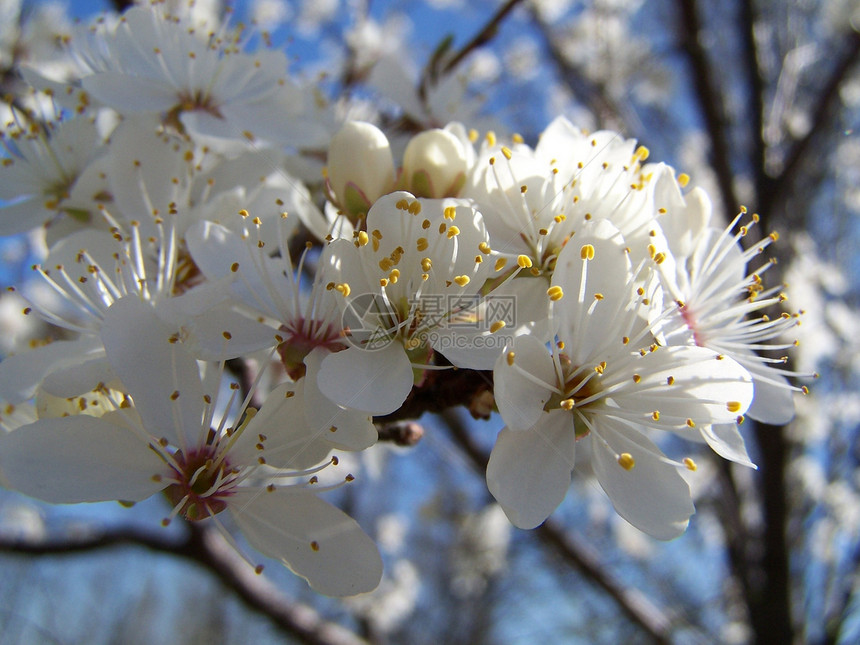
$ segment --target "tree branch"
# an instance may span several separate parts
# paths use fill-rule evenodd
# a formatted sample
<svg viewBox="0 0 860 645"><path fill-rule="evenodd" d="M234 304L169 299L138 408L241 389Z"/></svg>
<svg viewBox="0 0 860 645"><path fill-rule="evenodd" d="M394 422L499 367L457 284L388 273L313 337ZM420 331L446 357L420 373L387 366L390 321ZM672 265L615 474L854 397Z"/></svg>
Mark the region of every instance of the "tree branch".
<svg viewBox="0 0 860 645"><path fill-rule="evenodd" d="M168 537L162 534L127 528L98 531L84 537L57 538L41 540L0 537L0 552L13 555L40 556L50 555L61 556L78 554L116 547L139 547L187 559L197 563L216 577L243 601L247 607L267 617L285 633L308 645L367 645L364 641L345 628L325 620L311 607L293 601L280 592L264 577L256 574L220 535L210 528L190 523L185 539Z"/></svg>
<svg viewBox="0 0 860 645"><path fill-rule="evenodd" d="M580 572L586 579L606 593L629 619L643 630L657 643L671 643L672 619L637 589L622 583L609 573L596 551L586 546L585 540L579 538L571 531L562 527L553 520L549 519L541 526L535 529L535 533L544 543L553 547L568 565ZM472 439L459 418L449 410L440 414L457 444L470 459L477 470L481 473L486 471L488 457L481 448Z"/></svg>
<svg viewBox="0 0 860 645"><path fill-rule="evenodd" d="M841 50L846 52L834 67L821 92L811 112L811 126L804 137L796 141L786 156L782 171L778 175L765 183L765 190L759 197L762 201L759 205L758 211L763 221L767 221L771 214L781 206L787 198L791 188L794 184L799 171L807 161L812 151L812 144L816 138L826 130L835 107L839 100L839 90L848 75L860 59L860 32L853 31L846 37Z"/></svg>
<svg viewBox="0 0 860 645"><path fill-rule="evenodd" d="M731 216L739 205L734 186L734 176L731 165L728 142L730 138L721 94L711 70L706 52L699 39L702 29L695 0L677 0L677 7L681 20L680 29L681 45L687 56L692 72L696 100L703 116L711 145L711 164L715 171L726 215Z"/></svg>

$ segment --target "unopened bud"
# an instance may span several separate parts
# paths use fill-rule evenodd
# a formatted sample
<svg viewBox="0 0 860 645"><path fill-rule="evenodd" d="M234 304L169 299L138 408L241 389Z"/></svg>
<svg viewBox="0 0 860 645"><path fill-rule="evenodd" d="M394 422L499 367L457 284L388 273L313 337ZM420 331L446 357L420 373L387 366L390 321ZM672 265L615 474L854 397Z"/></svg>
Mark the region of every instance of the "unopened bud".
<svg viewBox="0 0 860 645"><path fill-rule="evenodd" d="M380 197L394 190L396 177L393 158L388 139L382 131L370 123L359 121L348 121L334 136L329 144L327 179L332 198L349 216L356 217L367 213L371 205Z"/></svg>
<svg viewBox="0 0 860 645"><path fill-rule="evenodd" d="M403 177L408 191L418 197L434 198L457 197L465 184L468 167L466 154L463 145L455 135L443 129L431 129L412 137L405 150L403 161Z"/></svg>

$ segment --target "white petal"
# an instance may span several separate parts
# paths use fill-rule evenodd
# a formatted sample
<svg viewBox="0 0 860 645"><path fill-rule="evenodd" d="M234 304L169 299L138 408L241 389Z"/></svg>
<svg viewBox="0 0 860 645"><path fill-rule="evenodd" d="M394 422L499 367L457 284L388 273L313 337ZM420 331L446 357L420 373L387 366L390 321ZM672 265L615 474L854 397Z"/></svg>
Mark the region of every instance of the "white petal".
<svg viewBox="0 0 860 645"><path fill-rule="evenodd" d="M534 426L543 414L544 406L552 395L556 380L552 358L545 344L533 336L521 336L516 338L513 347L509 348L498 358L494 370L494 395L500 414L509 428L516 430L523 430ZM507 362L510 350L514 353L513 366Z"/></svg>
<svg viewBox="0 0 860 645"><path fill-rule="evenodd" d="M369 351L353 347L331 354L323 360L318 375L318 385L323 394L337 404L376 415L386 415L398 409L410 393L413 383L413 371L408 357L401 343L394 342L377 351Z"/></svg>
<svg viewBox="0 0 860 645"><path fill-rule="evenodd" d="M316 430L333 447L351 451L362 450L377 442L378 434L371 416L367 413L338 406L326 397L319 389L317 378L321 363L330 352L322 348L315 348L304 360L308 372L303 379L304 410L306 419L311 428Z"/></svg>
<svg viewBox="0 0 860 645"><path fill-rule="evenodd" d="M180 447L194 443L200 433L204 400L197 362L176 342L171 342L175 332L159 319L152 306L140 301L137 296L128 296L117 301L107 310L102 328L102 338L108 360L132 398L145 428L157 437L165 437Z"/></svg>
<svg viewBox="0 0 860 645"><path fill-rule="evenodd" d="M82 84L86 91L103 103L123 112L155 112L168 110L180 102L176 90L165 83L152 79L129 75L118 72L103 72L83 78Z"/></svg>
<svg viewBox="0 0 860 645"><path fill-rule="evenodd" d="M794 393L786 379L771 369L763 369L762 372L766 378L778 380L783 386L764 381L754 370L753 375L754 397L752 403L746 413L751 418L764 423L775 425L783 425L788 423L794 418L795 412Z"/></svg>
<svg viewBox="0 0 860 645"><path fill-rule="evenodd" d="M668 428L682 426L689 417L698 425L717 423L732 423L747 410L752 399L753 388L751 378L746 369L728 357L719 358L717 353L705 348L690 346L659 347L643 356L635 355L629 369L642 377L637 384L631 379L624 391L613 394L612 399L623 411L640 413L644 423L656 409L660 414L659 421L646 421L650 425Z"/></svg>
<svg viewBox="0 0 860 645"><path fill-rule="evenodd" d="M167 468L147 444L127 429L100 418L82 415L42 420L0 436L0 477L6 485L28 495L53 503L72 503L117 500L140 501L163 489L166 483L153 480L153 476L164 474Z"/></svg>
<svg viewBox="0 0 860 645"><path fill-rule="evenodd" d="M100 351L101 355L89 360L82 360L77 364L58 369L47 375L43 381L41 389L54 396L66 398L73 397L93 391L99 384L110 385L116 378L104 354Z"/></svg>
<svg viewBox="0 0 860 645"><path fill-rule="evenodd" d="M228 507L249 543L263 554L281 561L294 572L306 579L312 588L321 593L332 596L347 596L370 591L378 585L382 572L382 561L375 545L354 520L341 511L307 491L277 489L271 492L239 490L230 500Z"/></svg>
<svg viewBox="0 0 860 645"><path fill-rule="evenodd" d="M276 387L267 397L260 409L230 449L230 462L253 465L260 456L271 467L302 469L317 465L326 458L331 449L331 445L318 439L305 421L303 396L301 383L286 382ZM258 449L259 445L265 446L263 450Z"/></svg>
<svg viewBox="0 0 860 645"><path fill-rule="evenodd" d="M30 398L34 395L37 387L43 379L53 371L79 363L99 349L100 343L97 337L86 336L73 341L56 341L47 345L6 357L0 364L0 399L15 404Z"/></svg>
<svg viewBox="0 0 860 645"><path fill-rule="evenodd" d="M600 436L592 438L594 472L601 486L609 497L619 515L641 530L658 539L667 540L675 538L684 533L691 515L695 512L688 485L678 471L677 467L661 460L662 454L656 445L637 431L607 419L602 421L599 428ZM633 458L635 464L629 471L619 464L617 457L625 452Z"/></svg>
<svg viewBox="0 0 860 645"><path fill-rule="evenodd" d="M274 347L277 343L274 329L249 318L224 305L211 310L200 316L196 316L187 320L184 326L188 336L184 343L188 351L200 360L224 360L246 355L259 350Z"/></svg>
<svg viewBox="0 0 860 645"><path fill-rule="evenodd" d="M708 444L717 454L724 458L742 465L757 468L750 459L743 439L736 424L717 424L701 426L701 433Z"/></svg>
<svg viewBox="0 0 860 645"><path fill-rule="evenodd" d="M539 525L551 514L564 498L569 487L574 464L575 438L572 415L565 411L559 410L548 414L531 430L502 430L492 451L487 469L487 483L490 491L501 506L512 523L519 528L530 529Z"/></svg>

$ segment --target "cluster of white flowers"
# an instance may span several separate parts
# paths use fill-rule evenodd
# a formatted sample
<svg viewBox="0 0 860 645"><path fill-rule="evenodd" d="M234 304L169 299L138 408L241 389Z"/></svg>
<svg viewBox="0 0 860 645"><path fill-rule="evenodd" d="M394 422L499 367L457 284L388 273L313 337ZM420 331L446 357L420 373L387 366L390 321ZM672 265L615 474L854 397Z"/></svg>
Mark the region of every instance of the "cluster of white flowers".
<svg viewBox="0 0 860 645"><path fill-rule="evenodd" d="M29 70L27 78L56 111L50 121L15 106L2 134L6 152L0 172L0 234L42 229L50 251L37 270L43 289L17 290L29 303L24 311L59 329L50 343L30 343L0 362L0 397L6 406L0 438L0 483L48 502L137 501L162 491L176 516L238 529L260 553L279 559L323 594L348 595L375 588L383 568L376 547L355 521L316 495L354 480L337 474L337 451L362 451L377 441L373 416L397 415L418 392L441 391L447 378L473 369L491 383L495 406L505 423L489 459L487 485L513 524L526 529L542 523L565 497L578 451L588 451L595 476L621 516L650 535L666 540L682 534L694 509L684 472L697 469L692 458L671 459L658 448L660 430L708 445L725 459L752 466L738 427L745 415L769 423L786 423L793 415L793 386L779 356L796 315L764 315L786 297L761 279L771 264L760 255L777 234L746 244L758 219L743 212L726 228L715 221L707 195L665 164L648 163L648 150L615 132L584 132L562 117L549 124L533 148L518 137L481 136L459 123L415 133L397 160L385 132L368 122L348 121L332 128L330 112L315 110L320 94L288 77L286 56L268 49L246 54L241 28L204 26L157 6L130 8L118 22L80 28L69 41L79 67L74 82L58 83ZM316 187L287 172L306 151L328 150L324 178ZM239 362L249 368L251 382L233 383L225 367ZM13 411L32 404L36 419Z"/></svg>

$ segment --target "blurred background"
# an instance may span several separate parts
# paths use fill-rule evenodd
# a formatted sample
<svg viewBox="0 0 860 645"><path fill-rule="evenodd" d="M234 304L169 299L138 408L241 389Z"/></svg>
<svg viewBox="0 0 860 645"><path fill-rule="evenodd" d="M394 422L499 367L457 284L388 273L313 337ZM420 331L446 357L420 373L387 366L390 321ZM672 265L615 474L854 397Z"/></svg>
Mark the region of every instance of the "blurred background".
<svg viewBox="0 0 860 645"><path fill-rule="evenodd" d="M769 247L780 263L766 278L787 283L790 311L805 310L791 367L820 374L807 396L798 396L796 420L783 428L744 423L742 430L757 471L736 466L701 448L691 483L697 510L685 535L669 543L656 542L617 517L597 483L580 469L562 506L537 531L514 530L487 491L482 469L502 420L475 421L462 409L420 418L407 447L388 441L352 459L361 483L334 496L379 543L387 566L383 583L374 593L344 601L320 597L278 565L266 568L264 591L287 617L256 611L237 583L175 545L203 537L178 523L160 528L167 504L156 498L129 510L115 503L56 508L0 490L0 643L393 643L423 644L614 643L860 643L860 378L860 28L860 7L856 0L593 0L424 0L260 0L234 3L231 20L253 24L249 38L287 49L293 75L313 82L342 115L373 119L393 138L456 120L482 132L519 133L531 145L554 116L564 115L583 129L612 129L649 147L652 161L665 161L706 189L726 223L744 206L761 216L761 233L780 232L779 243ZM63 39L76 21L124 8L125 3L0 0L0 71L4 95L19 91L21 64L63 70ZM28 266L40 251L33 237L0 240L3 278L8 285L30 279ZM9 352L21 304L8 294L0 300L0 352ZM196 10L221 14L222 4L198 0Z"/></svg>

